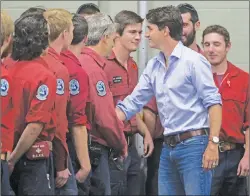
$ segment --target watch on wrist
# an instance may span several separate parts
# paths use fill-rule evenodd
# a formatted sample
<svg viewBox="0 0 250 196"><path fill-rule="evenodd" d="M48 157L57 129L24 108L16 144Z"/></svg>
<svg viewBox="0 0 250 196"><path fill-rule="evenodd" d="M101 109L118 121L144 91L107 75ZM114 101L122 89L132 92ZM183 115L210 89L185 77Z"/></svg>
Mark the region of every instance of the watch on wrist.
<svg viewBox="0 0 250 196"><path fill-rule="evenodd" d="M211 141L216 144L219 144L219 137L215 136L212 137L208 140Z"/></svg>

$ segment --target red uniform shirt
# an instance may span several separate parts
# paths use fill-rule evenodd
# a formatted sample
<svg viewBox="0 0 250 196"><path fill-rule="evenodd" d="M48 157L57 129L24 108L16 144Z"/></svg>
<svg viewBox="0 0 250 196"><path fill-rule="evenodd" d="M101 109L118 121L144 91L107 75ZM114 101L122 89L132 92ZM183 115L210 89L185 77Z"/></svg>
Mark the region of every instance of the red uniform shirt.
<svg viewBox="0 0 250 196"><path fill-rule="evenodd" d="M12 68L11 67L18 61L14 61L11 57L10 55L8 56L5 58L4 57L3 64L6 69Z"/></svg>
<svg viewBox="0 0 250 196"><path fill-rule="evenodd" d="M1 65L1 152L11 152L13 148L14 138L14 118L15 116L12 97L13 91L13 86L11 78L9 76L8 72L4 67L4 65Z"/></svg>
<svg viewBox="0 0 250 196"><path fill-rule="evenodd" d="M56 100L55 104L57 121L55 136L53 143L53 150L55 159L56 171L61 171L67 168L67 163L68 149L66 141L66 134L68 131L68 123L66 111L67 105L67 103L69 99L69 74L67 69L64 65L63 61L60 59L60 55L53 49L49 47L48 54L42 58L47 62L48 66L49 69L53 72L56 77L57 83L56 96Z"/></svg>
<svg viewBox="0 0 250 196"><path fill-rule="evenodd" d="M50 141L53 139L55 130L55 119L53 115L55 107L56 89L56 79L46 67L45 62L40 58L30 61L18 61L9 71L10 76L13 82L13 104L15 107L15 145L22 134L28 123L42 123L45 125L37 140Z"/></svg>
<svg viewBox="0 0 250 196"><path fill-rule="evenodd" d="M64 62L68 70L70 78L69 86L70 96L70 100L68 104L67 111L68 118L69 128L76 125L86 125L87 123L87 118L85 112L86 103L88 95L88 77L86 73L82 68L80 63L78 59L71 51L68 50L61 53L61 58Z"/></svg>
<svg viewBox="0 0 250 196"><path fill-rule="evenodd" d="M108 79L108 83L113 96L115 106L116 106L118 101L123 99L127 96L131 94L135 87L138 81L138 69L137 65L134 60L130 57L128 60L127 65L127 69L122 65L119 62L116 58L115 54L116 53L112 52L107 61L107 63L104 69ZM134 133L138 132L137 127L136 120L136 116L134 116L128 121L124 122L124 132L129 133Z"/></svg>
<svg viewBox="0 0 250 196"><path fill-rule="evenodd" d="M118 151L123 151L126 147L126 142L125 137L123 133L123 123L118 119L115 111L113 99L112 94L109 88L108 83L107 77L103 69L105 65L105 59L97 54L96 52L89 48L85 48L82 53L79 59L88 76L89 88L89 94L87 106L87 111L86 111L88 119L91 124L91 134L92 140L106 146L113 148Z"/></svg>
<svg viewBox="0 0 250 196"><path fill-rule="evenodd" d="M236 143L245 143L245 137L243 131L244 130L249 127L249 96L248 92L249 78L249 74L240 69L232 64L233 63L228 62L228 68L220 85L217 79L216 74L214 74L214 79L215 83L219 89L222 97L222 128L220 134L220 140L225 141Z"/></svg>

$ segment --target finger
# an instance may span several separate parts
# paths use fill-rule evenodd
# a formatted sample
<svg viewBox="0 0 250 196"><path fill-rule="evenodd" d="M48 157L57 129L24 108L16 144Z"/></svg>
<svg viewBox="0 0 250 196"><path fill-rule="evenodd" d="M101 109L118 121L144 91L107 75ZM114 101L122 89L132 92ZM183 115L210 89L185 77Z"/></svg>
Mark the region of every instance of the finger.
<svg viewBox="0 0 250 196"><path fill-rule="evenodd" d="M61 188L63 186L63 182L62 178L58 177L60 178L56 178L56 183L55 181L56 187L57 188Z"/></svg>
<svg viewBox="0 0 250 196"><path fill-rule="evenodd" d="M149 148L148 152L145 157L146 158L150 156L151 156L152 152L153 154L154 146L152 142L151 144L149 144L148 148Z"/></svg>
<svg viewBox="0 0 250 196"><path fill-rule="evenodd" d="M238 167L237 172L237 176L240 176L241 172L241 164L239 164Z"/></svg>
<svg viewBox="0 0 250 196"><path fill-rule="evenodd" d="M56 188L61 188L62 187L66 184L67 180L68 179L62 178L58 181L57 185L59 186Z"/></svg>
<svg viewBox="0 0 250 196"><path fill-rule="evenodd" d="M248 171L249 173L248 169L244 169L243 172L244 176L248 176Z"/></svg>
<svg viewBox="0 0 250 196"><path fill-rule="evenodd" d="M146 141L144 144L144 154L146 154L148 150L148 143Z"/></svg>
<svg viewBox="0 0 250 196"><path fill-rule="evenodd" d="M206 169L210 169L214 168L215 164L214 165L215 162L210 160L209 162L208 160L208 168Z"/></svg>

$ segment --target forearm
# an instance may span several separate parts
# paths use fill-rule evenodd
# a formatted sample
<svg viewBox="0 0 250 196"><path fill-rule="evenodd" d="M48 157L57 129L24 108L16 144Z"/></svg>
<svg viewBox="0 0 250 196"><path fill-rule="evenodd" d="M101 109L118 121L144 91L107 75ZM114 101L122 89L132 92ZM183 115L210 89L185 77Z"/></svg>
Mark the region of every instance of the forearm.
<svg viewBox="0 0 250 196"><path fill-rule="evenodd" d="M140 114L136 114L136 119L138 131L139 131L140 135L144 137L146 135L144 134L150 133L146 125L143 121L140 116Z"/></svg>
<svg viewBox="0 0 250 196"><path fill-rule="evenodd" d="M12 153L11 158L14 163L18 161L22 156L25 152L26 153L36 140L37 138L40 134L43 128L43 124L37 123L29 123L26 127L19 140L13 152Z"/></svg>
<svg viewBox="0 0 250 196"><path fill-rule="evenodd" d="M218 105L214 105L209 108L209 113L210 129L210 133L209 137L213 137L214 136L219 137L219 134L221 129L222 115L222 109L221 105L217 104Z"/></svg>
<svg viewBox="0 0 250 196"><path fill-rule="evenodd" d="M247 130L245 132L245 155L248 156L249 156L249 128L247 128Z"/></svg>
<svg viewBox="0 0 250 196"><path fill-rule="evenodd" d="M80 163L81 168L85 169L86 171L90 171L91 167L89 158L88 147L88 136L86 127L84 126L78 125L80 126L74 126L72 129L72 137L76 152L78 160L79 160L79 165Z"/></svg>
<svg viewBox="0 0 250 196"><path fill-rule="evenodd" d="M143 109L143 114L144 120L143 118L145 125L146 125L148 129L151 134L152 137L154 138L155 133L153 132L155 132L156 118L155 114L149 110L147 109Z"/></svg>

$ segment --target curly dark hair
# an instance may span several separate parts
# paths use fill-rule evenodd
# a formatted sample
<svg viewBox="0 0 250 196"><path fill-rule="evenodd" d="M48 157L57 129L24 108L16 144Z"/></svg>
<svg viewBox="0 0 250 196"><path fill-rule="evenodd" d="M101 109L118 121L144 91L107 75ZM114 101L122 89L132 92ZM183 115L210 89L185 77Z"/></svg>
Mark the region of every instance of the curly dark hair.
<svg viewBox="0 0 250 196"><path fill-rule="evenodd" d="M48 46L48 32L47 23L45 19L44 18L43 13L37 13L39 12L35 13L26 14L15 21L15 30L13 40L13 48L11 56L14 60L31 60L36 58L39 57Z"/></svg>

